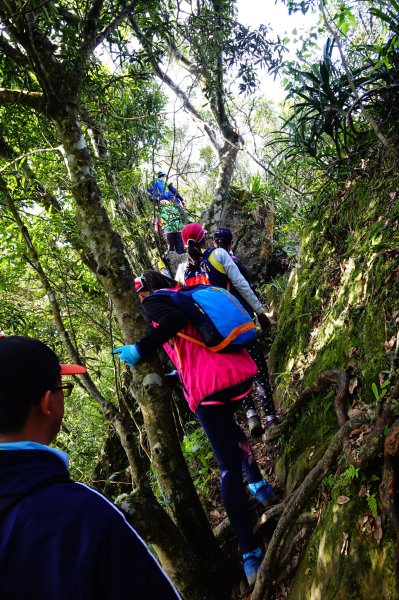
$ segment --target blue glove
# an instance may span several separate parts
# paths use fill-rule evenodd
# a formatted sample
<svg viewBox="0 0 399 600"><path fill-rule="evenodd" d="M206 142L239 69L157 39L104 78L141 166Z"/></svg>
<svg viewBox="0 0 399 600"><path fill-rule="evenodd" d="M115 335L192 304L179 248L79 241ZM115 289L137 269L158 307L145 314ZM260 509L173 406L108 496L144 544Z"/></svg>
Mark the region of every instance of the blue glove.
<svg viewBox="0 0 399 600"><path fill-rule="evenodd" d="M137 343L132 345L126 345L119 347L115 348L112 352L114 354L118 354L120 359L124 362L130 366L134 366L140 362L142 355L139 349Z"/></svg>

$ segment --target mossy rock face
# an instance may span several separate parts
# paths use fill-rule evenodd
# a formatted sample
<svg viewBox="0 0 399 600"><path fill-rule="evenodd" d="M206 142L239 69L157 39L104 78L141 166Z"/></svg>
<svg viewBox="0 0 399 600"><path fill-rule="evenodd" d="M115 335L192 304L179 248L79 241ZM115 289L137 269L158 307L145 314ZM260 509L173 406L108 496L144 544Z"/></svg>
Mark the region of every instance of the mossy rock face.
<svg viewBox="0 0 399 600"><path fill-rule="evenodd" d="M267 262L272 250L272 244L274 224L273 214L267 204L248 191L232 186L229 192L229 198L222 210L217 226L229 227L233 233L233 252L249 269L253 277L264 274L266 270ZM207 226L210 238L215 228Z"/></svg>
<svg viewBox="0 0 399 600"><path fill-rule="evenodd" d="M289 407L295 402L300 392L318 383L320 375L327 370L348 370L356 383L355 392L360 406L368 405L371 410L376 402L375 391L379 388L381 377L394 376L396 366L392 341L396 341L399 287L397 273L399 268L397 216L399 212L398 174L375 166L365 177L353 177L349 182L342 181L336 193L325 188L314 200L314 208L304 226L299 266L285 278L285 287L278 310L278 324L269 360L276 387L275 400L278 406ZM384 534L380 543L362 530L362 523L368 508L365 500L358 497L359 490L344 491L352 499L347 504L339 505L335 501L323 509L321 521L313 532L301 561L289 600L391 600L399 598L395 586L396 543L388 525L383 526ZM286 484L286 495L307 475L309 456L314 459L316 450L321 455L333 433L338 427L333 402L336 390L331 388L330 394L317 393L302 410L296 423L280 442L280 456L275 466L280 484Z"/></svg>
<svg viewBox="0 0 399 600"><path fill-rule="evenodd" d="M392 372L393 356L386 349L385 343L396 335L395 315L398 309L399 282L396 274L399 267L397 217L399 210L398 186L399 179L395 172L388 176L375 169L368 180L360 178L343 185L336 197L321 196L314 201L321 204L310 215L304 231L299 266L291 274L280 304L277 330L270 357L270 365L276 379L276 400L289 406L293 399L291 388L298 389L298 381L305 387L313 385L324 370L353 368L358 373L363 395L367 401L373 401L372 383L378 384L380 371Z"/></svg>
<svg viewBox="0 0 399 600"><path fill-rule="evenodd" d="M343 505L332 502L314 532L297 573L293 588L289 596L289 600L393 600L397 598L395 578L395 565L396 545L389 532L385 531L379 545L372 534L367 535L362 529L365 508L355 494L348 503Z"/></svg>
<svg viewBox="0 0 399 600"><path fill-rule="evenodd" d="M286 435L280 441L281 449L280 454L275 466L276 475L280 486L285 488L285 496L289 495L303 480L309 472L317 463L324 453L332 435L337 428L337 425L333 402L333 392L321 393L313 397L304 408L293 430Z"/></svg>

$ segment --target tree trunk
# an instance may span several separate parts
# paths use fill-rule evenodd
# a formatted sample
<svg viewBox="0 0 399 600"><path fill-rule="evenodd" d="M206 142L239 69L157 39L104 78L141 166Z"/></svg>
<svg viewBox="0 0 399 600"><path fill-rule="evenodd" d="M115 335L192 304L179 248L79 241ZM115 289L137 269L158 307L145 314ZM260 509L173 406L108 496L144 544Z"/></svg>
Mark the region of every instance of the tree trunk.
<svg viewBox="0 0 399 600"><path fill-rule="evenodd" d="M170 392L162 384L159 361L155 358L134 369L132 387L141 408L151 449L151 457L158 472L165 495L168 510L182 537L191 548L197 565L203 572L204 585L208 585L207 598L211 598L210 589L218 591L219 597L223 596L226 589L226 578L219 578L224 562L188 472L178 441L170 408ZM59 130L76 204L78 225L84 238L91 249L98 265L96 275L101 285L113 302L115 313L126 343L132 343L146 331L137 296L132 293L132 274L123 250L121 238L113 229L102 202L101 193L92 174L90 156L75 110L69 106L66 110L52 116ZM169 547L158 548L164 566L169 572L181 548L176 548L173 536L169 540ZM155 513L159 515L163 512L152 496L151 509L148 503L149 494L141 494L140 502L145 498L146 509L143 513L148 529L153 530L152 521ZM125 451L129 452L129 438L120 418L112 419ZM140 480L133 483L139 488L143 485L142 474ZM171 530L163 524L163 531ZM146 493L151 489L146 485ZM129 463L133 458L128 455Z"/></svg>
<svg viewBox="0 0 399 600"><path fill-rule="evenodd" d="M233 176L239 149L240 136L236 134L234 142L225 141L223 148L219 152L219 164L217 181L213 199L211 204L205 213L204 219L207 229L211 231L225 224L221 222L221 217L225 206L228 201L228 195L229 189Z"/></svg>

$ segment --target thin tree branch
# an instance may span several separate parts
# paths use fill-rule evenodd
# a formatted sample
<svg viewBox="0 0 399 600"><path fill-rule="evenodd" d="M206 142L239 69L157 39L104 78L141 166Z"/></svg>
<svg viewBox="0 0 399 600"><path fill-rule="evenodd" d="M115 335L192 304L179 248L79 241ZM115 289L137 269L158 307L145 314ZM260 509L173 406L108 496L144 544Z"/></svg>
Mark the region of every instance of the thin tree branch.
<svg viewBox="0 0 399 600"><path fill-rule="evenodd" d="M21 104L28 107L32 108L38 112L45 114L47 105L44 96L39 92L30 92L23 90L17 90L5 88L0 88L0 105L9 104Z"/></svg>
<svg viewBox="0 0 399 600"><path fill-rule="evenodd" d="M99 33L95 40L93 49L102 43L106 39L107 39L111 32L115 30L120 24L130 13L134 11L137 5L138 0L135 0L129 4L116 16L114 20L107 25L103 31Z"/></svg>
<svg viewBox="0 0 399 600"><path fill-rule="evenodd" d="M27 152L17 157L13 160L8 163L0 169L0 173L2 173L6 171L11 166L24 158L25 158L31 155L44 152L53 152L58 151L62 153L62 149L60 145L57 147L41 148Z"/></svg>
<svg viewBox="0 0 399 600"><path fill-rule="evenodd" d="M183 106L190 114L194 120L207 136L215 150L219 153L221 149L221 145L217 138L216 133L213 129L203 118L191 102L187 94L181 89L179 85L174 82L159 65L157 60L152 56L150 44L146 40L144 33L139 26L136 20L131 16L129 20L138 38L149 54L150 60L155 73L161 80L168 85L176 95L178 97L182 100Z"/></svg>
<svg viewBox="0 0 399 600"><path fill-rule="evenodd" d="M16 47L12 46L6 38L2 35L0 35L0 49L9 59L13 61L17 64L24 67L28 66L28 60L26 56Z"/></svg>

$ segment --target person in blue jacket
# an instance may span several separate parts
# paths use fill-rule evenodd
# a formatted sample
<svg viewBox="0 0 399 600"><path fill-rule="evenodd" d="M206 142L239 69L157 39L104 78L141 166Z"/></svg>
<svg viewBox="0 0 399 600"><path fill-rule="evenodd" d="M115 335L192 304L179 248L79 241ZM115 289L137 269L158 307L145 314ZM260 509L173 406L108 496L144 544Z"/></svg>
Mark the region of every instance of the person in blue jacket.
<svg viewBox="0 0 399 600"><path fill-rule="evenodd" d="M78 365L62 365L51 349L37 339L18 336L0 337L0 598L6 600L92 600L118 598L149 600L178 600L180 596L148 550L144 543L117 508L103 496L86 485L74 482L69 478L67 454L49 446L60 429L64 412L64 397L70 395L73 385L63 381L61 376L86 373L86 369Z"/></svg>
<svg viewBox="0 0 399 600"><path fill-rule="evenodd" d="M167 181L167 174L163 171L159 171L153 184L147 189L151 200L157 204L158 204L163 200L168 200L172 202L176 205L184 222L188 220L185 212L183 208L185 205L184 199L172 183Z"/></svg>
<svg viewBox="0 0 399 600"><path fill-rule="evenodd" d="M167 182L167 174L163 171L159 171L155 180L152 186L148 189L151 199L156 202L160 202L160 200L172 200L176 204L180 204L185 207L184 199L171 182Z"/></svg>

